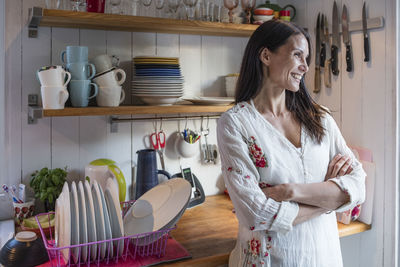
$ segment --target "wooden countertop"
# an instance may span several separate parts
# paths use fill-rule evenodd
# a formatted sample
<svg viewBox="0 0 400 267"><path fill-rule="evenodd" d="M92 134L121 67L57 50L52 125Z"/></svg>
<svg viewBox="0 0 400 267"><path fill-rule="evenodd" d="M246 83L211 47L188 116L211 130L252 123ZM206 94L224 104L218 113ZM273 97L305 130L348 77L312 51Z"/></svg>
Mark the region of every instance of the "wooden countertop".
<svg viewBox="0 0 400 267"><path fill-rule="evenodd" d="M200 205L187 210L178 223L176 229L171 232L173 237L185 247L192 256L192 259L184 260L173 263L158 265L161 266L188 266L207 267L224 265L228 263L229 255L230 251L234 248L237 236L237 228L238 222L234 213L232 213L233 205L229 198L225 195L207 196L205 202ZM339 233L340 237L346 236L365 231L372 227L356 220L349 225L338 223Z"/></svg>

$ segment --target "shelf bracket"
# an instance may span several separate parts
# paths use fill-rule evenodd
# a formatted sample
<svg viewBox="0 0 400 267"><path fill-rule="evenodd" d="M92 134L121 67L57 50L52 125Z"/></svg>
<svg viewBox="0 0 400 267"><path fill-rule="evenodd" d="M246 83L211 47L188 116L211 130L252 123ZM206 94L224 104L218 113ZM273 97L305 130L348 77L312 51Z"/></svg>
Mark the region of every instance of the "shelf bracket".
<svg viewBox="0 0 400 267"><path fill-rule="evenodd" d="M29 16L28 33L28 37L31 38L37 38L38 34L38 27L43 16L43 9L40 7L31 7L33 8L29 8Z"/></svg>
<svg viewBox="0 0 400 267"><path fill-rule="evenodd" d="M118 117L116 116L111 116L109 117L110 127L110 132L113 133L117 133L118 131Z"/></svg>
<svg viewBox="0 0 400 267"><path fill-rule="evenodd" d="M38 119L43 117L43 111L42 107L39 106L39 99L37 94L29 94L28 97L28 124L36 124Z"/></svg>

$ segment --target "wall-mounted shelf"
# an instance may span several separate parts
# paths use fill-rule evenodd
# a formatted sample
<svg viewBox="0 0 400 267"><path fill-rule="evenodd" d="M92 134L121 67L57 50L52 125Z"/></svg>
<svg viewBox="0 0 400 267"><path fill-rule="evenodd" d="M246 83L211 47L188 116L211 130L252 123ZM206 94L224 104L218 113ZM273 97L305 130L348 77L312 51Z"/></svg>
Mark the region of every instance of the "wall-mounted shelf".
<svg viewBox="0 0 400 267"><path fill-rule="evenodd" d="M93 29L112 30L136 32L178 33L184 34L205 35L232 36L249 37L259 25L209 22L192 20L181 20L161 18L121 15L86 12L79 12L60 10L45 9L38 7L34 7L29 10L30 17L29 20L30 37L35 37L37 34L36 30L38 26Z"/></svg>

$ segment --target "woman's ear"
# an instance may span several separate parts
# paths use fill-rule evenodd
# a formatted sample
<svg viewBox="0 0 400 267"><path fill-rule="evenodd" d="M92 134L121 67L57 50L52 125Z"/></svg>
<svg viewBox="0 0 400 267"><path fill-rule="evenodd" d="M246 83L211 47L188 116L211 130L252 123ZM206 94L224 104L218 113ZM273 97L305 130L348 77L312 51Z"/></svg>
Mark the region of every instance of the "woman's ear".
<svg viewBox="0 0 400 267"><path fill-rule="evenodd" d="M270 50L267 48L263 48L263 49L260 54L260 59L265 65L269 66L270 60Z"/></svg>

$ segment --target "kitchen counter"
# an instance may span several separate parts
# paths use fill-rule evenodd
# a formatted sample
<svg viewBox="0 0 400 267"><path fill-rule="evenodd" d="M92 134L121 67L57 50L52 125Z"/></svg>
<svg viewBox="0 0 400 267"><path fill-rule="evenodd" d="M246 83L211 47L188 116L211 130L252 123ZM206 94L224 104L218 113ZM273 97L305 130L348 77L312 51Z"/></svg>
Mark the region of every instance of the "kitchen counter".
<svg viewBox="0 0 400 267"><path fill-rule="evenodd" d="M234 206L227 195L216 195L214 196L208 196L203 204L187 210L178 223L176 229L171 232L172 236L187 249L192 256L192 259L184 260L173 263L163 264L158 266L186 266L207 267L227 265L230 251L234 248L237 235L238 222L235 215L232 211ZM347 225L338 223L340 237L346 236L365 231L371 228L371 226L357 221Z"/></svg>

